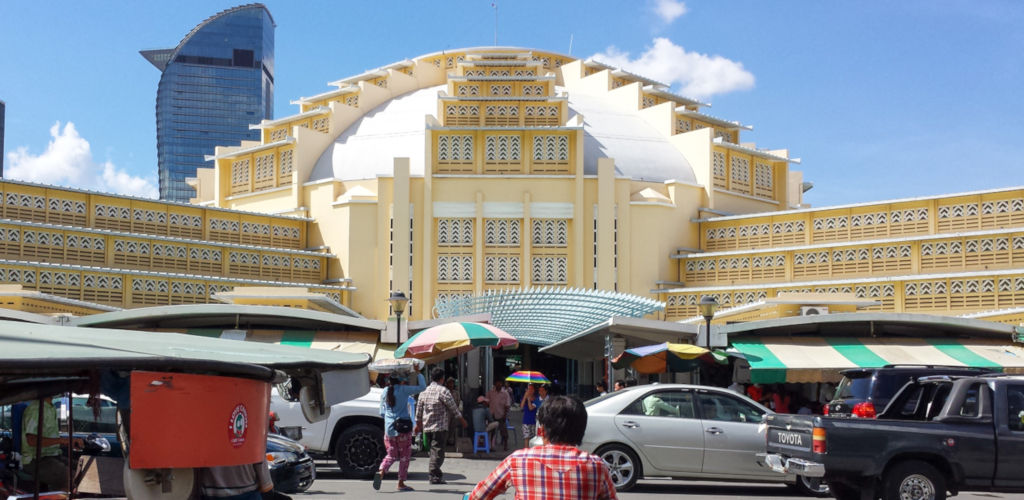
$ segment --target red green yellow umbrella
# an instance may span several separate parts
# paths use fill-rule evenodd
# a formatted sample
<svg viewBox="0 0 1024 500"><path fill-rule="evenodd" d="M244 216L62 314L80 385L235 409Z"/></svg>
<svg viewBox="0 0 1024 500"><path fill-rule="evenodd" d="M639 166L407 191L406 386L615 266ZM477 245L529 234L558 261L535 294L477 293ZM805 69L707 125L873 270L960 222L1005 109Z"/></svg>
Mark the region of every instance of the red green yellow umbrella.
<svg viewBox="0 0 1024 500"><path fill-rule="evenodd" d="M468 322L452 322L426 329L418 332L396 349L394 354L395 358L409 357L434 360L441 359L471 350L477 347L487 346L495 348L513 347L518 345L518 341L512 336L500 329L488 324Z"/></svg>
<svg viewBox="0 0 1024 500"><path fill-rule="evenodd" d="M665 343L628 349L612 360L614 367L619 368L631 367L639 373L646 374L689 371L697 367L702 362L727 362L725 354L690 344Z"/></svg>
<svg viewBox="0 0 1024 500"><path fill-rule="evenodd" d="M550 384L550 381L541 372L535 371L517 371L505 378L505 380L509 382L516 382L534 384Z"/></svg>

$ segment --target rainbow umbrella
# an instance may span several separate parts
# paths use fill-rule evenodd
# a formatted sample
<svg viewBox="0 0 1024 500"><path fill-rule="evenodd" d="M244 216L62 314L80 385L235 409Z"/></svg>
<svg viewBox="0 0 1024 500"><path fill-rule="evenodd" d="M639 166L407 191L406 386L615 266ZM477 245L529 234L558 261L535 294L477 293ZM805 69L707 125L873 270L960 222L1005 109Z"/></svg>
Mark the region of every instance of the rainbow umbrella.
<svg viewBox="0 0 1024 500"><path fill-rule="evenodd" d="M518 382L532 384L550 384L550 381L541 372L533 371L517 371L505 378L505 380L509 382Z"/></svg>
<svg viewBox="0 0 1024 500"><path fill-rule="evenodd" d="M394 353L395 358L411 357L422 359L438 360L471 350L477 347L487 346L495 348L514 347L518 345L518 341L512 336L500 329L488 324L468 322L453 322L440 325L420 331L403 343Z"/></svg>
<svg viewBox="0 0 1024 500"><path fill-rule="evenodd" d="M628 349L612 360L615 368L624 368L631 367L639 373L646 374L673 372L683 372L692 370L702 363L710 362L727 363L726 354L718 351L713 351L690 344L666 343Z"/></svg>

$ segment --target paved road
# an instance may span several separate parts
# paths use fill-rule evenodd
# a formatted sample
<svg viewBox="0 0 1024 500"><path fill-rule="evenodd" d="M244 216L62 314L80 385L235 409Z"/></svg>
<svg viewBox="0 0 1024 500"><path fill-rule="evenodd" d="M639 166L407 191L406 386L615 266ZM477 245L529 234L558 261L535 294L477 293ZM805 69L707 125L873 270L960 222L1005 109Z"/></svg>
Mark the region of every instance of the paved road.
<svg viewBox="0 0 1024 500"><path fill-rule="evenodd" d="M397 465L392 468L392 473L387 476L380 491L374 491L369 480L343 479L330 462L321 462L318 467L318 477L310 490L303 494L291 495L296 500L342 498L365 500L375 497L401 499L458 499L491 471L498 462L498 460L453 458L446 460L444 468L448 485L431 485L427 483L427 457L414 457L407 483L417 490L413 492L395 492ZM724 483L658 480L646 480L640 482L635 490L619 494L621 500L641 500L653 496L686 499L745 500L752 497L769 498L777 500L807 500L807 497L795 496L785 485L767 484ZM954 498L959 500L1023 499L1024 495L979 493L975 494L963 493Z"/></svg>

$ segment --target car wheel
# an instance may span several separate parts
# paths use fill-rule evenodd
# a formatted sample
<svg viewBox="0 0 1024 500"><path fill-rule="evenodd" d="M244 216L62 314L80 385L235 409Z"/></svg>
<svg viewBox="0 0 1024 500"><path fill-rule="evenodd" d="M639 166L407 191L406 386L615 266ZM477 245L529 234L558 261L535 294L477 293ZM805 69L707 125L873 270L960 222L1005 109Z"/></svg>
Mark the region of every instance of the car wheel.
<svg viewBox="0 0 1024 500"><path fill-rule="evenodd" d="M946 500L946 485L943 477L935 467L928 463L917 460L911 460L898 463L891 467L884 476L883 489L884 499L917 500Z"/></svg>
<svg viewBox="0 0 1024 500"><path fill-rule="evenodd" d="M370 424L356 424L346 429L339 435L335 444L335 457L342 474L347 476L366 477L372 476L385 456L385 452L383 432L380 427Z"/></svg>
<svg viewBox="0 0 1024 500"><path fill-rule="evenodd" d="M613 483L617 491L627 491L633 488L639 478L641 472L638 458L634 452L628 447L621 445L608 445L597 450L596 455L600 457L605 462L609 469Z"/></svg>
<svg viewBox="0 0 1024 500"><path fill-rule="evenodd" d="M795 483L790 485L793 489L803 495L817 497L827 497L831 494L829 486L822 478L815 478L803 476L797 476Z"/></svg>

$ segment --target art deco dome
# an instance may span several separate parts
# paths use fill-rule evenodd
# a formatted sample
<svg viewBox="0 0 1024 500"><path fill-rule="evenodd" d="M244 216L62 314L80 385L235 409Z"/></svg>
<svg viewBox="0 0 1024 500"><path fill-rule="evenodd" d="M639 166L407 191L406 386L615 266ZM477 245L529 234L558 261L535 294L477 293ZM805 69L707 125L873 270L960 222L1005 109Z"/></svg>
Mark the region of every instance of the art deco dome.
<svg viewBox="0 0 1024 500"><path fill-rule="evenodd" d="M411 91L386 101L368 112L338 134L318 160L308 180L313 181L328 179L349 180L374 178L379 175L391 175L394 157L409 157L412 176L424 175L426 132L429 125L428 115L438 120L438 97L444 95L447 85L434 85ZM556 94L568 97L568 123L576 123L576 116L581 117L584 134L583 159L584 175L596 175L598 158L609 157L615 159L617 175L638 180L661 182L671 180L689 183L696 182L693 170L686 157L669 141L669 137L652 126L641 115L644 109L621 105L604 90L588 91L557 86Z"/></svg>

